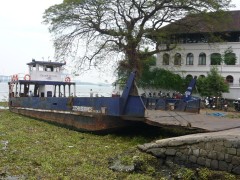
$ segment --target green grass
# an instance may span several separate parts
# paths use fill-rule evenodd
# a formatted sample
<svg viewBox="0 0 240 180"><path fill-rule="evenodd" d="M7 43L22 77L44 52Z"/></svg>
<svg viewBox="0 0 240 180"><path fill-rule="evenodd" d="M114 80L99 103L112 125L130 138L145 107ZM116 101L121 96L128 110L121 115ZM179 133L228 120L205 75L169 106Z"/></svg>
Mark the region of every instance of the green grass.
<svg viewBox="0 0 240 180"><path fill-rule="evenodd" d="M0 102L0 106L5 107L9 106L8 105L8 102Z"/></svg>
<svg viewBox="0 0 240 180"><path fill-rule="evenodd" d="M137 129L137 131L127 130L118 133L104 134L100 135L89 133L83 133L71 130L44 122L21 116L12 113L6 110L0 112L0 179L7 177L18 177L22 179L98 179L164 179L164 175L160 170L161 166L158 159L150 155L138 151L136 147L139 144L147 143L153 140L179 135L183 132L152 128ZM138 169L133 172L118 172L114 171L109 168L111 162L118 157L122 163L128 165L134 163L138 163ZM190 177L189 180L194 174L194 170L186 169L181 177ZM228 174L225 176L234 179L236 177ZM207 171L208 174L202 173L205 178L211 171Z"/></svg>

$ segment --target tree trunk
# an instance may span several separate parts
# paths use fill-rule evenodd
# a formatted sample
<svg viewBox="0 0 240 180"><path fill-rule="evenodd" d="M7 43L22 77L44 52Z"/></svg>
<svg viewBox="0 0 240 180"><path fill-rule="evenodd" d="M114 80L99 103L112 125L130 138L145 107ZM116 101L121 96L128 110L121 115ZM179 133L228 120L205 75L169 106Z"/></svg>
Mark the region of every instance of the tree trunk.
<svg viewBox="0 0 240 180"><path fill-rule="evenodd" d="M139 57L140 59L138 52L133 47L128 49L127 48L126 54L126 58L129 65L129 70L132 71L137 71L138 74L140 70L140 61Z"/></svg>
<svg viewBox="0 0 240 180"><path fill-rule="evenodd" d="M136 75L135 80L139 78L140 68L140 61L138 53L136 50L137 49L133 47L126 49L126 59L128 63L129 67L128 71L133 72L131 71L136 71ZM134 84L131 91L131 95L139 95L138 92L138 90L135 82Z"/></svg>

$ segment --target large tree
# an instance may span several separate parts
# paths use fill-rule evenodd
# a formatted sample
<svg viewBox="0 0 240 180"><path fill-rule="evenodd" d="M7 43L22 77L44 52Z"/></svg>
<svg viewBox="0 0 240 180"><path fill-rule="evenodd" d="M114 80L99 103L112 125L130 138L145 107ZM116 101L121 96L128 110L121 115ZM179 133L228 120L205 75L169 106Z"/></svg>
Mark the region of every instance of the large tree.
<svg viewBox="0 0 240 180"><path fill-rule="evenodd" d="M57 57L75 57L78 63L77 67L81 68L87 61L90 66L96 66L105 60L110 61L115 57L119 57L122 61L120 65L129 70L140 70L141 61L148 57L163 51L169 51L176 47L167 40L167 34L159 30L165 25L176 21L190 14L220 11L227 8L232 0L64 0L61 4L52 6L45 11L44 18L44 22L49 25L50 32L54 33L54 42ZM84 49L85 51L84 56L79 56L78 52ZM160 49L159 45L164 42L166 46ZM149 50L143 53L144 48Z"/></svg>
<svg viewBox="0 0 240 180"><path fill-rule="evenodd" d="M227 83L226 83L224 79L219 72L217 68L218 67L214 67L216 66L212 67L210 71L207 75L207 77L199 77L197 81L197 85L198 91L201 96L205 97L209 96L209 97L213 96L218 97L222 97L222 93L230 92L229 91L229 87Z"/></svg>

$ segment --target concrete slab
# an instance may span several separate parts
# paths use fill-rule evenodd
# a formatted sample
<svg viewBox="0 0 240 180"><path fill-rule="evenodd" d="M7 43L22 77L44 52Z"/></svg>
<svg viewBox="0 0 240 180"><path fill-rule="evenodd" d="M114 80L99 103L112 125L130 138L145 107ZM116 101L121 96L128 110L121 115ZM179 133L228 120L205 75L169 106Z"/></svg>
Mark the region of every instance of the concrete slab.
<svg viewBox="0 0 240 180"><path fill-rule="evenodd" d="M174 111L152 110L146 110L146 123L151 125L160 126L178 126L185 127L193 129L199 129L208 132L221 131L240 127L240 118L231 118L224 116L223 117L219 116L212 116L212 113L199 113L201 114L194 113L182 112Z"/></svg>

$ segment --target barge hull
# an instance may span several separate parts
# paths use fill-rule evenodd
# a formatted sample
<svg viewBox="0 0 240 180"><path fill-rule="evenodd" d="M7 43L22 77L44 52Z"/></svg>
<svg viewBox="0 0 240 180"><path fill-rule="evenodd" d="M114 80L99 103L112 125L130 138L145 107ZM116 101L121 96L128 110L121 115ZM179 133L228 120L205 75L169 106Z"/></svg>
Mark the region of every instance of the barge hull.
<svg viewBox="0 0 240 180"><path fill-rule="evenodd" d="M15 107L11 107L10 110L12 112L23 115L29 117L34 118L48 122L55 123L61 125L66 126L72 129L75 129L80 131L93 132L101 132L114 130L126 127L133 126L140 122L134 121L130 121L121 119L121 117L115 116L111 116L99 114L92 114L94 113L88 114L84 114L75 112L59 111L54 110L54 111L49 110L26 108Z"/></svg>

